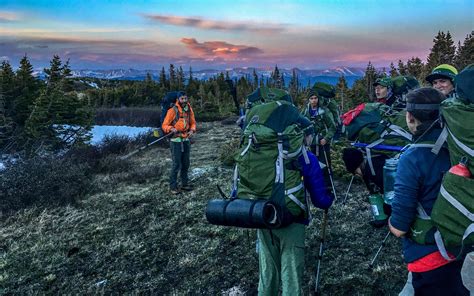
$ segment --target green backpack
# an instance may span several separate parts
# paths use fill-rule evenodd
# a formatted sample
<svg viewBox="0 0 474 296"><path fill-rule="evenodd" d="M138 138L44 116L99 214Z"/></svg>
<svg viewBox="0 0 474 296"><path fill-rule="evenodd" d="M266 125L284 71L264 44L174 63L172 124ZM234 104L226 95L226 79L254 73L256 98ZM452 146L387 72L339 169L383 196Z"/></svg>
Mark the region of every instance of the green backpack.
<svg viewBox="0 0 474 296"><path fill-rule="evenodd" d="M291 96L284 90L276 88L260 87L246 97L246 104L247 110L257 105L265 103L279 100L288 102L293 103Z"/></svg>
<svg viewBox="0 0 474 296"><path fill-rule="evenodd" d="M448 172L444 177L438 197L435 203L430 217L438 230L435 234L435 240L443 256L447 257L445 250L455 247L472 247L474 244L474 178L468 178L456 175ZM452 166L457 165L463 157L468 158L468 169L474 174L474 104L467 104L455 99L451 99L443 101L441 109L441 113L445 123L445 131L444 135L447 135L447 141L450 154L450 161Z"/></svg>
<svg viewBox="0 0 474 296"><path fill-rule="evenodd" d="M362 110L358 113L353 111L363 107L360 105L354 109L349 111L343 115L343 118L348 117L353 117L345 127L348 139L357 142L367 144L365 148L367 159L371 160L371 153L385 154L391 157L398 153L384 150L378 150L372 147L380 144L385 145L403 147L412 142L412 135L409 133L405 118L406 111L397 111L382 103L365 103ZM373 174L375 175L371 162L369 160L369 165Z"/></svg>
<svg viewBox="0 0 474 296"><path fill-rule="evenodd" d="M447 255L447 250L456 250L461 248L460 255L462 250L472 248L474 244L474 179L461 176L447 172L443 179L439 193L432 210L430 217L419 204L417 218L411 228L410 238L420 244L436 243L443 257L448 260L453 260ZM432 152L437 153L444 142L447 141L451 165L457 165L463 157L468 158L468 169L474 173L474 104L467 104L455 99L444 100L441 106L441 112L445 127L442 133L432 148Z"/></svg>
<svg viewBox="0 0 474 296"><path fill-rule="evenodd" d="M337 125L341 125L341 113L338 105L334 98L336 94L336 91L334 86L327 83L321 82L317 82L313 85L313 89L317 94L320 98L319 102L321 107L326 107L330 111L333 116L334 120Z"/></svg>
<svg viewBox="0 0 474 296"><path fill-rule="evenodd" d="M237 198L264 199L271 199L283 209L289 211L293 217L307 218L307 203L305 199L305 193L299 169L295 165L297 158L306 151L303 146L303 130L290 118L292 113L299 117L298 109L286 100L277 100L254 105L246 114L246 126L244 130L242 146L236 158L236 164L234 174L234 190L237 189ZM292 220L287 223L283 222L282 226L288 225Z"/></svg>

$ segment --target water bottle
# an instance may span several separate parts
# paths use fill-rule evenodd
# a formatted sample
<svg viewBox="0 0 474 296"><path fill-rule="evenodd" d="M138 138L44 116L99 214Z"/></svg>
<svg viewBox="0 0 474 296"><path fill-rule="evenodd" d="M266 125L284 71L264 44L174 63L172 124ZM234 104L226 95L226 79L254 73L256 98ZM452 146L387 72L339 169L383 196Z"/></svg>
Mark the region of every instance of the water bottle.
<svg viewBox="0 0 474 296"><path fill-rule="evenodd" d="M471 295L473 295L474 293L474 252L469 252L471 253L468 253L463 263L463 265L461 271L461 275L462 281L465 287L470 291Z"/></svg>
<svg viewBox="0 0 474 296"><path fill-rule="evenodd" d="M472 175L467 166L468 159L466 157L462 157L459 163L459 164L456 165L450 168L449 172L453 174L468 178L471 178Z"/></svg>
<svg viewBox="0 0 474 296"><path fill-rule="evenodd" d="M369 201L371 208L372 215L374 220L384 220L388 218L388 216L384 213L383 206L384 200L381 194L380 193L376 193L374 194L370 194L369 197Z"/></svg>
<svg viewBox="0 0 474 296"><path fill-rule="evenodd" d="M395 179L397 168L398 162L398 158L391 158L385 160L385 164L383 168L383 173L384 195L384 200L386 204L391 205L394 197L395 196L394 187Z"/></svg>

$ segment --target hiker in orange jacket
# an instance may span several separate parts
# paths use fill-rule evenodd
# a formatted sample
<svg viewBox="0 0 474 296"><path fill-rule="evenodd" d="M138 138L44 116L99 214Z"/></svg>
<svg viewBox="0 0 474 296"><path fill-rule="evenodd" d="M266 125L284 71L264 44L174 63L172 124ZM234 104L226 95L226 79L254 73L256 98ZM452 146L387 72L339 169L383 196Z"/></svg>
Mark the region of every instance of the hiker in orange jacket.
<svg viewBox="0 0 474 296"><path fill-rule="evenodd" d="M188 101L188 97L183 93L177 100L174 106L168 110L165 118L162 124L162 128L165 133L173 133L170 143L171 152L173 163L170 173L170 189L172 194L179 194L182 190L189 191L193 189L188 179L188 171L190 163L190 143L189 139L193 136L196 131L196 123L193 111ZM180 170L181 187L178 187L177 176Z"/></svg>

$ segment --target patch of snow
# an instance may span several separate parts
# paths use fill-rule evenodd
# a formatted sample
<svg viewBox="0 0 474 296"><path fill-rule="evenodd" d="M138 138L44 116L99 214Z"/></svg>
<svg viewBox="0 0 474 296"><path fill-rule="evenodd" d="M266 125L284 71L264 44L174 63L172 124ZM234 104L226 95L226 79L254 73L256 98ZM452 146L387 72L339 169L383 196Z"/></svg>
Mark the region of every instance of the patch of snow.
<svg viewBox="0 0 474 296"><path fill-rule="evenodd" d="M119 126L103 126L95 125L91 130L92 137L89 144L96 145L101 143L105 136L127 136L131 138L137 137L139 135L145 133L151 133L154 128L148 127L141 127Z"/></svg>

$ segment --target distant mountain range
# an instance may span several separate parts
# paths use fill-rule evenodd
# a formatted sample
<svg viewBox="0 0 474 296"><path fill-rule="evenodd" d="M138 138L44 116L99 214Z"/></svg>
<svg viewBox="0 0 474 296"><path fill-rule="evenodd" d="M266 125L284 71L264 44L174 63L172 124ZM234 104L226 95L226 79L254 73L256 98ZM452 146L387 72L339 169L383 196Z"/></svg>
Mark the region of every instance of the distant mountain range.
<svg viewBox="0 0 474 296"><path fill-rule="evenodd" d="M329 83L335 85L340 76L344 75L349 86L352 86L355 80L359 79L364 76L365 69L352 67L339 67L335 68L318 70L303 70L296 68L294 69L298 77L300 84L304 86L318 81ZM90 77L102 79L133 80L144 80L148 72L156 81L160 74L161 70L148 70L126 69L117 69L115 70L72 70L73 77ZM202 80L206 80L217 75L222 72L228 72L230 79L236 79L242 77L246 77L253 80L253 71L255 70L260 80L261 76L265 79L270 77L274 68L232 68L234 69L220 70L211 69L197 70L193 71L193 77ZM292 76L293 69L278 69L282 73L286 84L288 84ZM44 72L41 70L36 72L36 75L41 78L45 77ZM189 72L185 70L185 75L188 76Z"/></svg>

